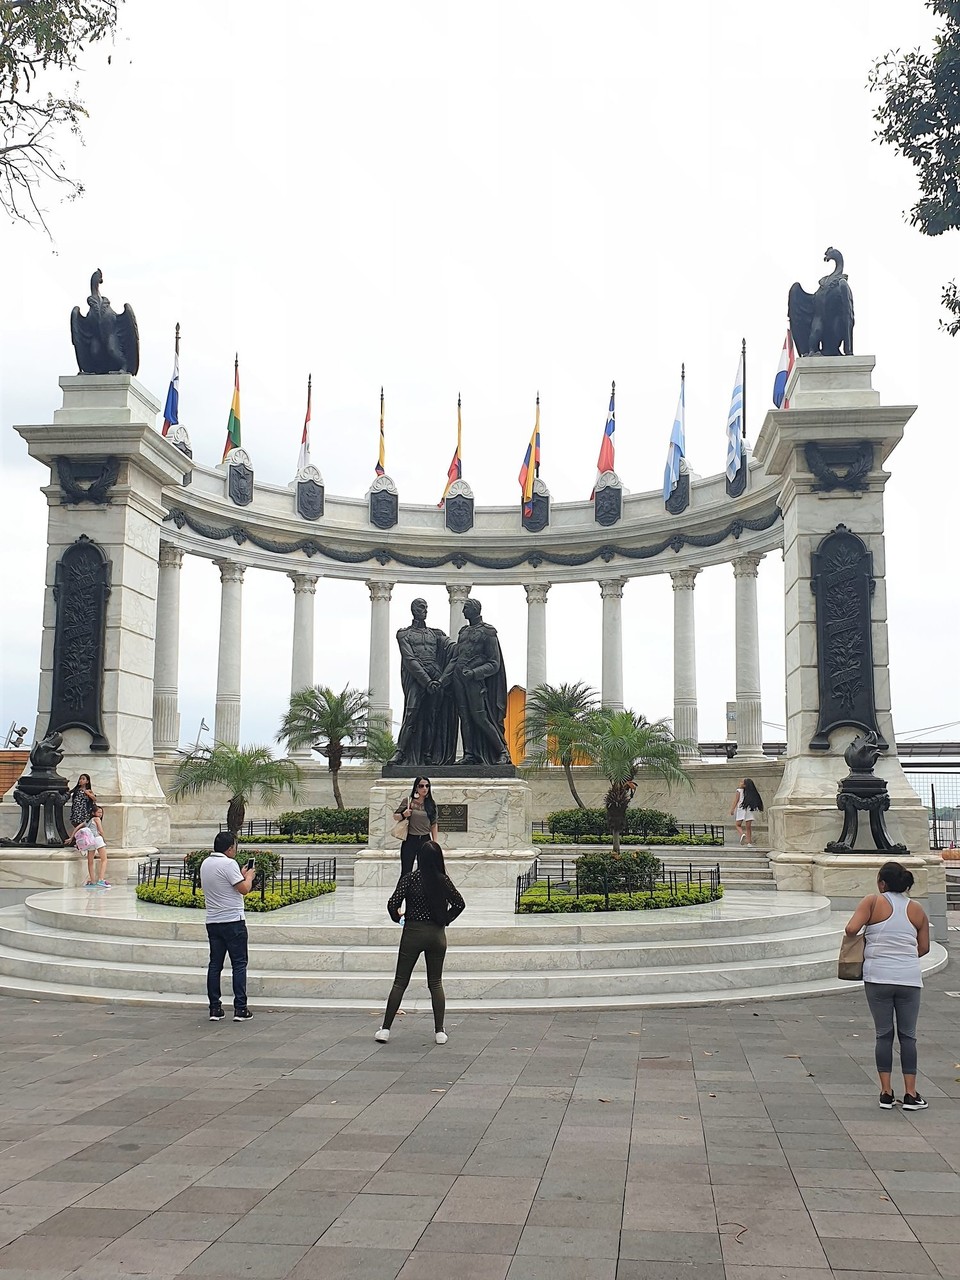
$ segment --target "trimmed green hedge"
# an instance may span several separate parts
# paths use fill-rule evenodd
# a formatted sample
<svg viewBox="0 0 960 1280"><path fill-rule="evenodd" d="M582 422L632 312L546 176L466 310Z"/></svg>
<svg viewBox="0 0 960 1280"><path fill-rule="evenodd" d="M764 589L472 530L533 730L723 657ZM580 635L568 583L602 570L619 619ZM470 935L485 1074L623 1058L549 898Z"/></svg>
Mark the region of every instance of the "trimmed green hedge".
<svg viewBox="0 0 960 1280"><path fill-rule="evenodd" d="M576 861L576 880L581 894L648 891L655 886L662 873L663 865L653 854L626 849L619 854L598 850L594 852L581 854Z"/></svg>
<svg viewBox="0 0 960 1280"><path fill-rule="evenodd" d="M326 832L319 832L311 834L290 834L255 836L243 835L238 837L238 844L261 845L325 845L366 844L368 838L366 833L354 835L345 835Z"/></svg>
<svg viewBox="0 0 960 1280"><path fill-rule="evenodd" d="M246 854L241 857L236 855L235 860L242 866L252 858L255 864L256 873L258 877L269 877L274 875L278 872L281 862L279 855L268 852ZM187 854L184 859L184 866L187 873L198 879L201 865L211 854L212 850L197 850Z"/></svg>
<svg viewBox="0 0 960 1280"><path fill-rule="evenodd" d="M547 901L547 885L538 883L525 892L520 899L519 912L540 914L581 913L604 911L631 911L664 909L672 907L699 905L716 900L723 895L722 885L715 894L709 887L680 887L673 893L665 887L652 893L610 893L609 906L603 894L574 896L561 893L551 885L551 899Z"/></svg>
<svg viewBox="0 0 960 1280"><path fill-rule="evenodd" d="M591 836L602 837L608 834L607 814L605 809L574 808L556 811L548 815L547 823L552 833L575 837ZM673 836L678 834L677 819L669 813L657 810L629 807L627 811L625 833L631 835L654 836Z"/></svg>
<svg viewBox="0 0 960 1280"><path fill-rule="evenodd" d="M315 898L335 891L336 883L317 881L281 890L267 891L263 897L256 891L244 896L244 905L247 912L262 912L275 910L285 906ZM136 885L136 896L142 901L163 905L200 910L205 909L205 901L202 889L193 894L187 887L167 887L161 883L155 884Z"/></svg>
<svg viewBox="0 0 960 1280"><path fill-rule="evenodd" d="M335 808L320 807L288 812L280 814L277 820L282 835L311 835L323 833L344 836L365 836L368 830L369 814L368 808L346 808L342 810Z"/></svg>
<svg viewBox="0 0 960 1280"><path fill-rule="evenodd" d="M707 846L714 847L723 845L722 837L706 835L688 836L684 835L666 836L621 835L620 845L667 846ZM532 838L533 844L573 846L574 842L568 835L534 832ZM580 836L576 842L576 846L612 846L612 836L607 834L602 836L588 835Z"/></svg>

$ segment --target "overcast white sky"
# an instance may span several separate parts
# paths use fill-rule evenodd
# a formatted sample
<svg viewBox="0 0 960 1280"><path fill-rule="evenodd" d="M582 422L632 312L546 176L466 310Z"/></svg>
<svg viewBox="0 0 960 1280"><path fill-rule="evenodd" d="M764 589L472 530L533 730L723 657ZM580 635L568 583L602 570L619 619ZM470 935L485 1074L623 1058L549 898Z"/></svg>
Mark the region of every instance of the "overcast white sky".
<svg viewBox="0 0 960 1280"><path fill-rule="evenodd" d="M335 4L249 1L127 0L115 46L90 51L80 85L90 111L84 147L62 146L88 193L71 205L46 192L54 243L22 226L0 225L5 291L0 386L5 544L0 732L14 719L33 728L36 707L46 516L42 472L11 425L49 421L59 402L58 375L76 372L67 320L99 265L114 306L134 305L142 341L141 380L162 401L170 374L174 323L182 322L181 414L200 462L219 462L230 401L234 350L240 350L243 440L261 480L286 484L295 472L307 372L314 373L313 455L331 493L362 496L374 474L380 384L387 390L387 467L406 502L437 502L455 440L456 393L463 392L464 472L480 503L513 503L538 389L542 400L542 475L557 502L586 498L592 485L612 377L617 381L616 468L632 491L659 489L682 363L686 361L688 461L703 476L723 469L726 414L742 335L748 342L748 434L755 439L767 407L786 325L786 291L795 278L815 288L827 244L842 250L857 304L856 350L877 354L876 384L885 402L920 405L892 462L886 509L893 708L898 733L960 719L955 653L960 627L953 514L958 457L956 370L960 346L937 331L940 283L955 274L960 238L926 240L903 221L916 189L910 165L874 142L867 74L873 58L891 48L929 44L933 25L920 0L815 0L793 7L762 0L688 0L683 4L531 2ZM285 575L250 570L244 592L243 741L272 740L287 692L294 598ZM624 597L625 699L650 717L672 714L672 595L667 577L631 582ZM182 739L213 715L220 581L209 561L185 562L181 655ZM727 566L702 573L696 590L701 738L725 737L724 704L734 696L733 575ZM370 605L363 585L319 583L316 678L335 687L366 684ZM592 586L553 588L548 605L548 679L600 681L600 591ZM760 566L764 719L783 725L782 569L777 555ZM520 588L483 590L484 615L500 629L511 683L524 683L526 606ZM415 587L394 591L393 629L405 624ZM447 625L446 592L427 590L434 625ZM395 665L394 715L403 709Z"/></svg>

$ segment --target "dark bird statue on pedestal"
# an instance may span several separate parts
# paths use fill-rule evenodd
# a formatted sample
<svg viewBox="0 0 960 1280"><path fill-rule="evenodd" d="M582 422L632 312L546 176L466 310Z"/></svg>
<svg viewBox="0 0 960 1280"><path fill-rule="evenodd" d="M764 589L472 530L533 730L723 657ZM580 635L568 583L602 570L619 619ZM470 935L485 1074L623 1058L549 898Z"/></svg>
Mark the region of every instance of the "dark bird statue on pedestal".
<svg viewBox="0 0 960 1280"><path fill-rule="evenodd" d="M788 296L788 314L791 331L798 354L802 356L816 355L833 356L853 354L854 307L852 294L840 252L830 246L825 252L824 261L834 263L834 270L820 280L817 292L811 295L798 283L792 284Z"/></svg>
<svg viewBox="0 0 960 1280"><path fill-rule="evenodd" d="M83 317L79 307L74 307L71 314L71 335L80 374L126 373L136 375L139 368L139 335L135 315L129 304L125 304L123 312L118 315L113 309L108 298L99 293L103 278L101 270L97 269L91 278L91 293L87 300L89 308L87 315Z"/></svg>

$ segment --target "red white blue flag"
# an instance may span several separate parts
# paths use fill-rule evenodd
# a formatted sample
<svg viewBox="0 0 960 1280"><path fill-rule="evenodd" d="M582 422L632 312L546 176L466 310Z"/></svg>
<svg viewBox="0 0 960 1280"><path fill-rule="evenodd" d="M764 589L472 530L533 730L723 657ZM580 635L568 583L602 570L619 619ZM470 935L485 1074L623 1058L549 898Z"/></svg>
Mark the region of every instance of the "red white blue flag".
<svg viewBox="0 0 960 1280"><path fill-rule="evenodd" d="M773 389L773 402L776 408L789 409L790 403L786 396L786 388L795 363L795 351L791 332L788 328Z"/></svg>
<svg viewBox="0 0 960 1280"><path fill-rule="evenodd" d="M597 464L597 481L604 472L615 470L615 454L614 443L615 421L615 382L612 381L609 408ZM590 501L594 499L596 488L596 481L594 489L590 496Z"/></svg>
<svg viewBox="0 0 960 1280"><path fill-rule="evenodd" d="M179 322L176 326L175 339L175 361L164 408L164 422L161 435L166 436L172 426L178 426L179 384L179 351L180 327Z"/></svg>

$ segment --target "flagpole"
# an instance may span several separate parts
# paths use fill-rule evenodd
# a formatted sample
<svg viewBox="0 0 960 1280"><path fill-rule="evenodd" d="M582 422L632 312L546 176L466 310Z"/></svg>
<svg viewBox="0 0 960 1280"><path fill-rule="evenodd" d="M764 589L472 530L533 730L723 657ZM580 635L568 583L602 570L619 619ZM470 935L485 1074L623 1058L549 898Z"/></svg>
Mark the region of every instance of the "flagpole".
<svg viewBox="0 0 960 1280"><path fill-rule="evenodd" d="M535 457L531 460L534 464L534 472L535 478L539 476L539 440L536 441ZM539 417L540 399L538 390L536 399L537 421L537 425L539 429Z"/></svg>
<svg viewBox="0 0 960 1280"><path fill-rule="evenodd" d="M745 336L742 340L741 357L743 369L742 394L742 438L746 439L747 434L746 425L746 344Z"/></svg>
<svg viewBox="0 0 960 1280"><path fill-rule="evenodd" d="M178 321L175 326L175 356L179 357L180 335L181 327Z"/></svg>

